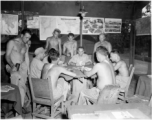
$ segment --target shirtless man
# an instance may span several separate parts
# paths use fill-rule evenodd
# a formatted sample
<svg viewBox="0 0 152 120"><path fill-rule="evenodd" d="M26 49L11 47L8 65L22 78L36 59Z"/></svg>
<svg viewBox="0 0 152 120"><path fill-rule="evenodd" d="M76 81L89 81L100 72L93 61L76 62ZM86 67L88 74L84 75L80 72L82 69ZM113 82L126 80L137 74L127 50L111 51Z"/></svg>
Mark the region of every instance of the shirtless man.
<svg viewBox="0 0 152 120"><path fill-rule="evenodd" d="M46 40L46 46L45 47L46 51L48 51L52 48L57 49L55 50L59 51L60 57L62 55L61 44L61 40L62 39L58 38L60 33L62 32L58 29L55 29L53 33L53 36L52 37L48 37Z"/></svg>
<svg viewBox="0 0 152 120"><path fill-rule="evenodd" d="M28 42L31 37L31 31L28 29L24 29L21 33L21 37L14 38L14 39L9 41L7 44L6 54L5 58L6 56L6 60L8 64L8 65L6 66L9 71L11 75L11 83L14 84L18 85L18 86L20 90L22 103L22 107L24 104L24 100L26 91L26 87L25 84L27 80L27 74L29 73L28 69L29 71L29 60L28 51L29 47L27 43L28 43ZM17 69L16 65L17 63L21 65L20 66L18 70Z"/></svg>
<svg viewBox="0 0 152 120"><path fill-rule="evenodd" d="M122 60L121 59L117 51L112 51L110 54L110 59L112 60L114 67L115 72L117 69L119 73L118 74L117 76L116 74L116 83L118 83L119 84L121 88L123 88L127 85L127 81L129 76L129 71L127 66L125 62Z"/></svg>
<svg viewBox="0 0 152 120"><path fill-rule="evenodd" d="M52 62L51 63L51 64L46 63L48 64L44 65L42 72L42 79L47 79L49 77L51 78L53 93L54 98L55 100L59 98L63 95L64 95L64 100L66 100L66 96L69 89L68 83L62 78L59 78L59 77L61 73L74 77L76 77L76 74L67 70L67 69L61 66L58 66L57 64L59 60L59 55L58 51L54 50L52 50L49 54L49 60L50 58Z"/></svg>
<svg viewBox="0 0 152 120"><path fill-rule="evenodd" d="M74 35L73 33L69 33L68 36L68 41L64 43L63 48L63 54L66 56L74 57L72 56L76 55L77 47L77 43L74 39L73 41Z"/></svg>
<svg viewBox="0 0 152 120"><path fill-rule="evenodd" d="M108 58L108 53L107 49L101 46L99 47L98 48L96 52L97 56L97 61L98 59L99 63L95 64L92 70L90 71L84 71L82 70L87 77L89 77L95 74L97 74L98 77L97 82L97 86L90 89L83 90L80 94L79 102L78 103L79 105L86 104L85 102L85 98L84 96L88 97L89 98L97 99L99 95L99 93L105 86L115 84L115 76L113 67L111 63Z"/></svg>
<svg viewBox="0 0 152 120"><path fill-rule="evenodd" d="M96 54L95 53L97 48L100 46L101 46L105 47L108 51L110 53L112 49L112 48L111 44L107 41L105 39L105 35L104 34L100 34L99 37L99 42L95 43L94 47L93 56L95 57L93 57L95 60L96 63L96 56L95 58Z"/></svg>

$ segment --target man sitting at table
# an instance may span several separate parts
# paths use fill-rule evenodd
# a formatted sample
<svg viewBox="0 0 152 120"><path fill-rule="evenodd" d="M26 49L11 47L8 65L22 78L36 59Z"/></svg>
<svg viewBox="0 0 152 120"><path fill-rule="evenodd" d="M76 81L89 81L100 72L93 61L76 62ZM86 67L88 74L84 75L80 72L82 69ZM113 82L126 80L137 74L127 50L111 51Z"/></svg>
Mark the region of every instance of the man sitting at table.
<svg viewBox="0 0 152 120"><path fill-rule="evenodd" d="M68 41L64 43L63 48L63 53L64 55L70 57L68 56L73 57L75 54L76 56L77 47L77 43L74 39L73 41L74 35L73 33L69 33L68 36Z"/></svg>
<svg viewBox="0 0 152 120"><path fill-rule="evenodd" d="M117 51L115 50L111 52L110 55L110 59L112 60L114 67L115 72L117 69L119 73L118 74L117 76L116 74L116 83L120 85L121 88L125 88L126 87L129 75L129 71L127 66L125 62L126 61L121 60L121 59Z"/></svg>
<svg viewBox="0 0 152 120"><path fill-rule="evenodd" d="M89 98L97 100L97 99L99 95L99 93L105 86L115 84L115 76L113 67L111 63L108 58L108 52L106 48L102 46L101 46L99 47L98 48L96 52L97 57L97 61L98 59L99 63L95 64L92 70L87 72L82 70L87 77L89 77L95 74L97 74L98 77L97 82L97 86L90 89L84 89L80 94L78 102L79 105L83 105L87 103L86 102L85 96Z"/></svg>
<svg viewBox="0 0 152 120"><path fill-rule="evenodd" d="M83 47L79 47L78 50L78 54L74 55L70 60L68 64L70 65L81 66L88 65L92 64L92 62L88 55L86 54L84 54L84 48Z"/></svg>
<svg viewBox="0 0 152 120"><path fill-rule="evenodd" d="M61 73L74 77L76 77L76 74L67 70L67 69L63 67L58 65L59 59L59 52L55 50L52 50L49 54L49 58L47 59L51 59L52 62L51 63L44 66L43 69L45 69L42 73L42 79L46 79L50 76L52 84L53 96L55 100L59 98L63 95L64 95L64 100L66 100L66 96L69 89L69 85L68 84L63 78L59 78L59 77Z"/></svg>
<svg viewBox="0 0 152 120"><path fill-rule="evenodd" d="M41 77L41 73L44 63L42 61L44 57L45 53L45 51L41 46L39 49L38 47L35 51L35 56L32 61L30 65L30 70L32 79L33 78L40 78Z"/></svg>

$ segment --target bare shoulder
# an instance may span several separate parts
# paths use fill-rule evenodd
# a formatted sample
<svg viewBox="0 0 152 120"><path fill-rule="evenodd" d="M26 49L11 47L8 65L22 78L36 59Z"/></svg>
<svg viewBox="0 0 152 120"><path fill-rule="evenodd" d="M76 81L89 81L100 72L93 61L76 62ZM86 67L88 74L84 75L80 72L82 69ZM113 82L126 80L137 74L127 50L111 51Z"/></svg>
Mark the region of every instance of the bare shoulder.
<svg viewBox="0 0 152 120"><path fill-rule="evenodd" d="M54 37L49 37L45 40L49 41Z"/></svg>
<svg viewBox="0 0 152 120"><path fill-rule="evenodd" d="M120 61L122 65L126 65L126 62L122 60Z"/></svg>
<svg viewBox="0 0 152 120"><path fill-rule="evenodd" d="M14 40L15 39L11 40L6 44L9 46L14 46L15 42Z"/></svg>

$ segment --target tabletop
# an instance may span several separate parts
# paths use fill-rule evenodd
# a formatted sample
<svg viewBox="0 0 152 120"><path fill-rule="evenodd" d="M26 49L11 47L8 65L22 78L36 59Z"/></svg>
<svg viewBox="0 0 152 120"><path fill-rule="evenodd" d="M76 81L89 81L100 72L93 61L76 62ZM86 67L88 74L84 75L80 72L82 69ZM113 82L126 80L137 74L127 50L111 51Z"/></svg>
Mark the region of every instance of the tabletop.
<svg viewBox="0 0 152 120"><path fill-rule="evenodd" d="M21 98L18 86L12 84L6 83L2 83L1 86L6 85L8 85L16 89L10 90L7 92L1 92L1 100L6 100L14 102L13 106L16 111L17 113L18 111L18 114L22 115L22 109L21 102Z"/></svg>
<svg viewBox="0 0 152 120"><path fill-rule="evenodd" d="M81 113L82 114L87 113L85 114L90 113L94 113L95 111L99 111L114 110L118 110L133 109L138 109L142 112L149 117L150 117L151 108L147 105L146 104L138 103L131 103L127 104L110 104L94 105L84 105L86 106L77 105L69 106L67 110L68 110L68 116L70 119L72 115L75 114Z"/></svg>

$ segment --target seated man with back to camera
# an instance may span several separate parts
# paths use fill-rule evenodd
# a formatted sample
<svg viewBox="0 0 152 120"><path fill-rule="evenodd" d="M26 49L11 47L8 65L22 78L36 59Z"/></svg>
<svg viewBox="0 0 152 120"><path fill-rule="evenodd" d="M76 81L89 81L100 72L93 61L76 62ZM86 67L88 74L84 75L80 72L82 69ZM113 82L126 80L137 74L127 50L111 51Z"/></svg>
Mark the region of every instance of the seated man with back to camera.
<svg viewBox="0 0 152 120"><path fill-rule="evenodd" d="M129 78L129 71L127 66L125 62L126 61L121 60L121 59L117 51L115 50L113 50L110 54L110 58L113 63L114 69L116 72L118 69L118 75L116 75L116 83L120 85L121 88L125 88L127 84L127 82Z"/></svg>
<svg viewBox="0 0 152 120"><path fill-rule="evenodd" d="M87 104L85 98L85 96L91 99L96 99L96 101L98 97L101 90L103 90L104 87L108 85L112 85L115 84L115 76L113 67L110 61L109 60L108 56L108 52L106 48L102 46L100 46L96 51L97 61L98 59L99 63L95 64L92 70L87 72L88 71L86 71L82 69L82 70L87 77L89 77L95 74L97 74L98 77L97 82L97 86L90 89L84 89L80 94L78 102L78 105L85 105Z"/></svg>
<svg viewBox="0 0 152 120"><path fill-rule="evenodd" d="M84 48L83 47L79 47L78 50L78 54L74 55L70 60L68 64L70 65L79 66L89 65L93 63L92 62L88 55L86 54L84 54Z"/></svg>
<svg viewBox="0 0 152 120"><path fill-rule="evenodd" d="M42 79L47 79L49 77L51 78L53 93L54 98L55 100L59 98L63 95L64 95L64 102L66 99L66 97L69 90L69 86L67 82L66 82L64 78L59 78L61 73L74 77L76 77L76 74L72 72L67 70L67 69L63 67L58 65L59 59L59 52L54 49L52 49L49 53L49 55L48 60L52 62L51 63L44 66L42 72Z"/></svg>
<svg viewBox="0 0 152 120"><path fill-rule="evenodd" d="M37 48L34 53L35 53L35 56L32 61L30 65L30 69L31 77L34 78L41 78L41 72L44 65L44 61L43 63L42 61L45 55L45 50L41 47L39 48Z"/></svg>

